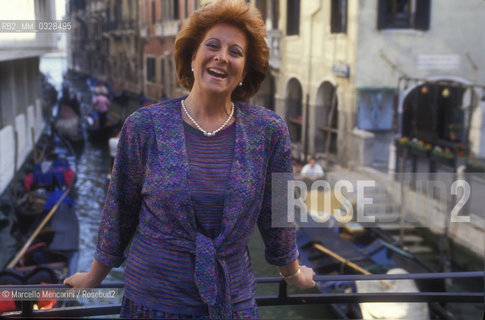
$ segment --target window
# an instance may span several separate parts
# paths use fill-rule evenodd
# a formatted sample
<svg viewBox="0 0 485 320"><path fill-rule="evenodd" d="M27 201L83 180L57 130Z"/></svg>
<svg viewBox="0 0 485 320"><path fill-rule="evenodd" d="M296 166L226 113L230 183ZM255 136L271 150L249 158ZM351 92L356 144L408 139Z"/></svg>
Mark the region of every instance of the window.
<svg viewBox="0 0 485 320"><path fill-rule="evenodd" d="M163 21L174 20L179 20L179 0L162 0L161 11L162 15L162 19Z"/></svg>
<svg viewBox="0 0 485 320"><path fill-rule="evenodd" d="M278 29L279 15L279 1L277 0L272 0L271 5L271 14L272 24L272 28L276 30Z"/></svg>
<svg viewBox="0 0 485 320"><path fill-rule="evenodd" d="M161 78L164 79L165 79L166 72L165 69L165 62L164 58L161 58L160 63L161 61Z"/></svg>
<svg viewBox="0 0 485 320"><path fill-rule="evenodd" d="M148 57L146 60L147 71L146 74L146 80L149 82L155 82L155 58L151 57Z"/></svg>
<svg viewBox="0 0 485 320"><path fill-rule="evenodd" d="M152 17L151 24L154 24L156 21L156 4L154 0L152 0L152 4L151 2L152 7L151 11L152 13Z"/></svg>
<svg viewBox="0 0 485 320"><path fill-rule="evenodd" d="M267 9L266 0L256 0L256 8L260 11L262 15L263 21L266 21L267 17Z"/></svg>
<svg viewBox="0 0 485 320"><path fill-rule="evenodd" d="M287 0L287 35L298 35L299 33L300 9L300 0Z"/></svg>
<svg viewBox="0 0 485 320"><path fill-rule="evenodd" d="M431 0L379 0L378 5L378 16L377 29L388 29L392 28L401 29L407 29L428 30L430 26L430 22Z"/></svg>
<svg viewBox="0 0 485 320"><path fill-rule="evenodd" d="M173 0L173 20L178 20L179 18L179 0Z"/></svg>
<svg viewBox="0 0 485 320"><path fill-rule="evenodd" d="M347 25L347 0L331 0L331 33L346 33Z"/></svg>
<svg viewBox="0 0 485 320"><path fill-rule="evenodd" d="M114 5L114 18L116 26L117 26L121 23L122 19L122 10L121 3L119 2L115 2Z"/></svg>

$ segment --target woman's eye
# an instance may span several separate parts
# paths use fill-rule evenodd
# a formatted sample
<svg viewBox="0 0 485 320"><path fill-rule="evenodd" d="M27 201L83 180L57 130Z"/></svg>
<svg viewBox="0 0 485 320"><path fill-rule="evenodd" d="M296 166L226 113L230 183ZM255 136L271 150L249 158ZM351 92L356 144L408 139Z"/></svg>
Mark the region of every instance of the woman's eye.
<svg viewBox="0 0 485 320"><path fill-rule="evenodd" d="M231 52L233 55L240 56L242 57L243 55L241 51L236 49L234 50L231 51Z"/></svg>
<svg viewBox="0 0 485 320"><path fill-rule="evenodd" d="M215 44L213 43L210 43L206 44L206 46L212 49L216 49L219 47Z"/></svg>

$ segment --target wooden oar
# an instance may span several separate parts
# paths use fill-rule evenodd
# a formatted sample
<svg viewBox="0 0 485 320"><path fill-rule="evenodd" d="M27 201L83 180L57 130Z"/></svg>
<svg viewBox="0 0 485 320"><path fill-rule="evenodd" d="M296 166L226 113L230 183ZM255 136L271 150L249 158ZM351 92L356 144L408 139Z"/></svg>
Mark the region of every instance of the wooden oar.
<svg viewBox="0 0 485 320"><path fill-rule="evenodd" d="M350 261L341 256L334 252L317 243L313 243L314 247L320 251L327 254L348 266L366 275L370 275L371 273L365 269ZM385 280L378 280L385 285L390 288L395 288L395 286L389 282Z"/></svg>
<svg viewBox="0 0 485 320"><path fill-rule="evenodd" d="M26 242L22 248L17 254L9 263L6 267L8 269L14 267L30 246L33 241L44 227L57 210L60 205L64 199L70 191L72 186L72 182L66 190L62 195L43 220L34 232Z"/></svg>

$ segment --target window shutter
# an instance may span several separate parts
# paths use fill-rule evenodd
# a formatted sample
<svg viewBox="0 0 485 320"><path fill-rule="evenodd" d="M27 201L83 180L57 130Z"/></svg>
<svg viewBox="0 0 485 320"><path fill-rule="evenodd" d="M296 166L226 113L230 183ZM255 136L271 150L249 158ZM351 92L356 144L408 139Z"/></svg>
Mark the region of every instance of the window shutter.
<svg viewBox="0 0 485 320"><path fill-rule="evenodd" d="M340 0L332 0L331 3L331 33L337 33L340 31L339 24L339 8L338 1Z"/></svg>
<svg viewBox="0 0 485 320"><path fill-rule="evenodd" d="M420 0L416 2L416 8L415 25L415 29L422 30L429 30L430 26L431 1L432 0Z"/></svg>
<svg viewBox="0 0 485 320"><path fill-rule="evenodd" d="M379 0L378 3L378 7L377 14L378 12L377 24L377 28L378 30L385 29L387 26L387 18L388 10L389 0Z"/></svg>
<svg viewBox="0 0 485 320"><path fill-rule="evenodd" d="M297 35L299 34L300 14L300 0L288 0L287 3L287 35Z"/></svg>

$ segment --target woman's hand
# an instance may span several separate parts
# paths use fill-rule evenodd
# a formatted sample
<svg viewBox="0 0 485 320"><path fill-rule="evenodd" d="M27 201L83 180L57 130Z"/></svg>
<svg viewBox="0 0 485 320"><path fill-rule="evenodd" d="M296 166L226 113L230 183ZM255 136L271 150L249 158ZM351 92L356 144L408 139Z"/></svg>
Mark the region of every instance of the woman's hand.
<svg viewBox="0 0 485 320"><path fill-rule="evenodd" d="M88 272L78 272L64 280L63 283L74 288L95 288L99 286L100 284L101 283L92 278Z"/></svg>
<svg viewBox="0 0 485 320"><path fill-rule="evenodd" d="M312 279L315 275L315 273L313 269L302 265L300 267L300 272L297 276L290 279L285 279L286 283L290 285L294 285L298 287L300 289L308 289L312 288L316 286L316 282Z"/></svg>
<svg viewBox="0 0 485 320"><path fill-rule="evenodd" d="M108 274L112 268L101 263L94 259L91 268L89 272L79 272L65 279L63 283L70 286L74 288L94 288L98 287Z"/></svg>

